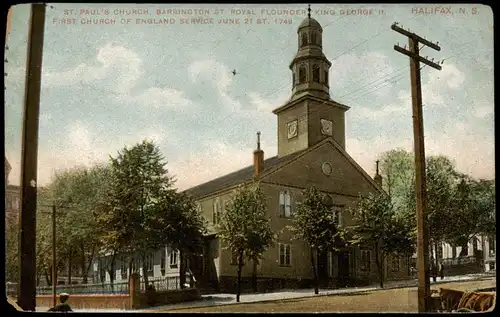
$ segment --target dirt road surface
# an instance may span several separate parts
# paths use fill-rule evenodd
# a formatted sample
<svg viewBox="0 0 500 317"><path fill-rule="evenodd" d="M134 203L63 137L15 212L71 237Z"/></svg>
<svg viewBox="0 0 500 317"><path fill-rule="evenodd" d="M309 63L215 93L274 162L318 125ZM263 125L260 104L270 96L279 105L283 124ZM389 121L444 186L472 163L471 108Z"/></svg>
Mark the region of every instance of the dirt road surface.
<svg viewBox="0 0 500 317"><path fill-rule="evenodd" d="M198 312L250 312L254 313L263 312L417 312L417 290L414 286L410 288L402 288L362 292L347 294L323 296L253 303L237 304L193 308L150 311L153 312L177 312L181 313ZM451 288L459 290L471 290L496 287L496 278L490 278L477 281L467 281L446 283L432 286L431 289L447 288Z"/></svg>

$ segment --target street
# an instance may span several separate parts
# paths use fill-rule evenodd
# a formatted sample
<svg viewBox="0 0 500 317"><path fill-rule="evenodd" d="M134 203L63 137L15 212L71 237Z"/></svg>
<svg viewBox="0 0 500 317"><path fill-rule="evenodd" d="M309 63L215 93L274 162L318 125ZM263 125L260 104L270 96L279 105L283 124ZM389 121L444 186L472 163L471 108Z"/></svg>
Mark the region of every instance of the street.
<svg viewBox="0 0 500 317"><path fill-rule="evenodd" d="M148 312L180 312L184 313L195 312L250 312L254 313L259 312L417 312L417 300L416 287L406 287L383 290L361 291L353 293L349 293L332 295L288 299L254 303L245 303L194 308L174 309L164 309L148 310ZM451 288L461 290L469 290L487 288L496 286L496 280L493 276L482 280L470 281L460 281L433 285L431 289L446 288Z"/></svg>

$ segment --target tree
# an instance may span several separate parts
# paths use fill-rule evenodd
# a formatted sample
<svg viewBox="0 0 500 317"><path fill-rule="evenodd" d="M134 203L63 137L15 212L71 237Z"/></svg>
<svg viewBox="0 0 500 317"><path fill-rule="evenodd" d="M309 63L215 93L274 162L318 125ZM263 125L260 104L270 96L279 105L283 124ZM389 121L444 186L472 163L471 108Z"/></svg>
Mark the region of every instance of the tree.
<svg viewBox="0 0 500 317"><path fill-rule="evenodd" d="M56 205L57 257L59 261L65 261L68 265L60 264L68 269L68 280L71 284L72 264L77 260L83 278L83 282L87 283L88 275L99 241L98 237L99 229L95 215L96 209L104 198L103 194L106 190L108 175L108 170L106 166L97 165L92 167L79 167L57 172L54 176L51 183L39 193L39 206L41 226L39 236L46 243L50 243L52 234L52 211L51 206Z"/></svg>
<svg viewBox="0 0 500 317"><path fill-rule="evenodd" d="M162 241L168 242L171 247L179 251L180 255L180 284L183 289L186 278L186 258L199 254L203 246L203 237L206 232L207 224L192 198L183 193L178 193L173 190L169 191L165 191L159 199L158 209L155 213L149 220L149 228L151 228L151 234L155 236L152 240L161 242Z"/></svg>
<svg viewBox="0 0 500 317"><path fill-rule="evenodd" d="M5 278L6 282L17 282L19 275L19 261L18 228L19 224L17 215L12 213L6 213L5 216Z"/></svg>
<svg viewBox="0 0 500 317"><path fill-rule="evenodd" d="M164 245L165 241L158 239L162 236L157 234L151 224L162 203L162 197L170 193L174 182L173 178L169 176L164 159L156 145L151 141L144 140L130 148L124 147L115 158L110 157L110 185L107 192L108 198L99 217L99 224L103 230L101 236L105 249L109 250L115 254L117 250L132 254L138 254L143 264L147 262L147 257L151 251L155 250ZM148 284L148 275L144 274L145 283ZM111 263L112 268L115 263Z"/></svg>
<svg viewBox="0 0 500 317"><path fill-rule="evenodd" d="M430 250L434 249L435 253L434 264L437 267L439 244L443 242L450 229L448 225L452 199L453 198L456 185L457 173L453 164L450 159L444 156L431 156L426 158L426 178L427 206L426 206L429 235ZM432 279L437 280L434 274Z"/></svg>
<svg viewBox="0 0 500 317"><path fill-rule="evenodd" d="M384 259L387 254L400 251L399 243L402 241L407 241L408 237L404 233L405 227L396 221L396 217L390 196L383 194L370 194L360 198L355 208L350 208L353 224L344 228L344 234L350 244L358 246L370 247L375 253L375 260L379 277L380 287L383 288L384 282Z"/></svg>
<svg viewBox="0 0 500 317"><path fill-rule="evenodd" d="M381 158L380 173L383 180L383 188L390 197L397 211L404 212L408 206L408 194L414 186L415 182L414 158L411 152L408 152L402 149L396 149L382 153Z"/></svg>
<svg viewBox="0 0 500 317"><path fill-rule="evenodd" d="M241 287L241 277L244 260L245 255L256 263L260 260L265 250L273 243L275 236L270 227L270 220L266 216L267 208L267 204L257 182L251 187L243 187L239 189L226 207L217 226L217 235L221 240L225 249L231 252L236 253L238 261L237 282L237 303L240 299ZM252 278L256 279L255 264ZM254 288L256 284L254 280Z"/></svg>
<svg viewBox="0 0 500 317"><path fill-rule="evenodd" d="M457 186L455 195L453 198L452 205L449 216L447 226L449 228L446 239L452 245L462 246L462 252L464 252L468 243L473 236L482 235L491 236L496 234L495 209L496 204L495 197L495 187L494 180L476 180L462 174L460 181Z"/></svg>
<svg viewBox="0 0 500 317"><path fill-rule="evenodd" d="M335 216L331 207L325 201L325 196L319 190L314 187L309 187L303 193L304 199L298 207L293 219L293 223L290 229L293 232L295 240L301 240L307 243L310 249L310 256L313 274L315 289L315 294L319 294L318 268L316 259L319 253L329 250L337 250L337 237L339 237Z"/></svg>
<svg viewBox="0 0 500 317"><path fill-rule="evenodd" d="M253 261L252 278L252 287L254 292L257 292L257 267L261 260L264 253L269 247L273 245L276 239L276 234L271 230L270 219L266 217L267 207L267 202L260 188L257 186L254 190L250 192L250 199L251 197L253 207L252 220L248 227L248 245L245 251L247 258Z"/></svg>

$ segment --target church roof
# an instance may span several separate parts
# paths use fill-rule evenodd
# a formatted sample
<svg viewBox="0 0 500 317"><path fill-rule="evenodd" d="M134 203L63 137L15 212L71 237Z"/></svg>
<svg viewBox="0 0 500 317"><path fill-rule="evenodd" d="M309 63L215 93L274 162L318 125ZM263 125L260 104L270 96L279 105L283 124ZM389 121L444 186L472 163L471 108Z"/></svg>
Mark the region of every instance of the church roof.
<svg viewBox="0 0 500 317"><path fill-rule="evenodd" d="M242 169L207 182L188 189L183 192L197 198L203 197L229 187L237 185L253 179L254 173L254 169L253 164ZM304 150L279 158L276 156L264 160L264 170L260 173L265 173L271 169L290 161L306 150Z"/></svg>
<svg viewBox="0 0 500 317"><path fill-rule="evenodd" d="M321 30L322 30L322 28L318 21L313 18L306 17L299 26L298 28L299 30L306 27L312 27L317 28Z"/></svg>

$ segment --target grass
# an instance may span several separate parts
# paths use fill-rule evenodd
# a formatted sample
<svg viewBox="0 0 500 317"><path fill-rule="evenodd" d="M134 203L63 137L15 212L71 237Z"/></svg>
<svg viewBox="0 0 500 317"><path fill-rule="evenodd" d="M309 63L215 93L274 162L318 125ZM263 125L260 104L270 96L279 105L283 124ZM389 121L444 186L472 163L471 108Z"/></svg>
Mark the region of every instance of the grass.
<svg viewBox="0 0 500 317"><path fill-rule="evenodd" d="M157 310L154 312L177 312L181 313L198 312L220 312L224 313L235 312L249 312L253 313L268 312L417 312L417 289L414 287L403 288L347 294L338 294L334 295L271 301L265 302L234 304L206 307L191 308L164 310ZM447 288L451 288L459 290L472 290L496 286L496 281L494 277L492 279L476 281L465 281L446 283L432 286L431 289Z"/></svg>

